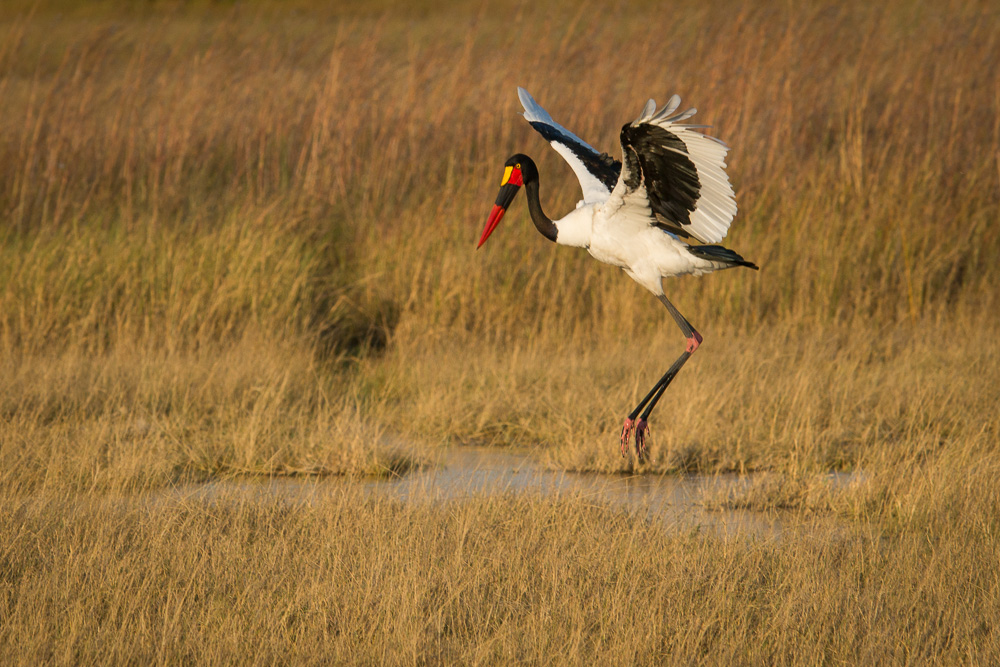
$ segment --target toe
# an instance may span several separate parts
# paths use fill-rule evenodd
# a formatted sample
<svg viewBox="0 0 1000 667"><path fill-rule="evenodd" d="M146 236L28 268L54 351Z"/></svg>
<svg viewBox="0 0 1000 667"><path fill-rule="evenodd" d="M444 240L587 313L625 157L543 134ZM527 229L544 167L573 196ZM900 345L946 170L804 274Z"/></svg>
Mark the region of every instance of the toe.
<svg viewBox="0 0 1000 667"><path fill-rule="evenodd" d="M627 417L622 428L621 439L621 451L623 457L627 456L630 436L634 426L633 420Z"/></svg>
<svg viewBox="0 0 1000 667"><path fill-rule="evenodd" d="M647 451L647 439L649 432L648 422L644 419L640 418L635 426L635 442L636 452L641 461L645 458Z"/></svg>

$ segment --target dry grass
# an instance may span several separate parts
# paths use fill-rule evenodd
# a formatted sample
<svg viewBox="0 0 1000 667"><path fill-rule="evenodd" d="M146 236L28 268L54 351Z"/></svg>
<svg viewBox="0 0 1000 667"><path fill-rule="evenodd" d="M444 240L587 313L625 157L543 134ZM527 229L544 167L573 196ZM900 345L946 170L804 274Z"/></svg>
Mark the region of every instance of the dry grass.
<svg viewBox="0 0 1000 667"><path fill-rule="evenodd" d="M12 492L29 493L71 489L86 492L127 492L192 480L239 475L267 475L396 474L419 462L420 454L388 443L384 426L365 417L360 400L344 391L344 377L322 372L311 358L277 340L268 343L248 338L224 350L210 349L195 353L153 355L140 351L118 351L87 359L72 353L55 358L27 357L3 371L6 379L0 398L6 436L0 449L0 485Z"/></svg>
<svg viewBox="0 0 1000 667"><path fill-rule="evenodd" d="M319 488L312 502L255 504L241 496L221 497L211 506L175 501L149 505L108 502L87 507L59 498L8 505L0 520L5 585L0 594L5 621L0 631L0 652L6 664L183 661L206 663L430 663L709 664L898 663L990 663L1000 656L997 624L1000 584L996 567L968 568L968 563L995 563L997 504L983 522L935 524L934 542L918 531L885 537L878 531L814 534L779 542L743 540L723 542L694 534L677 534L574 500L497 497L443 506L368 500L348 490Z"/></svg>
<svg viewBox="0 0 1000 667"><path fill-rule="evenodd" d="M784 322L751 332L706 332L708 342L673 384L674 390L652 427L654 450L645 470L659 472L716 472L773 469L795 472L820 472L879 466L918 456L968 457L971 452L993 453L1000 423L991 405L1000 388L996 334L987 334L973 346L946 345L951 328L929 323L920 331L905 327L868 331L830 325L820 332L807 332ZM420 355L394 349L383 363L410 363L402 387L419 386L419 391L398 392L406 427L431 438L495 443L540 442L546 455L562 468L608 472L629 469L632 463L621 458L615 445L620 425L614 414L638 401L663 366L635 359L633 342L608 341L596 349L582 341L560 346L530 342L497 350L488 345L470 344L471 359L452 360L449 348L423 349ZM681 343L671 324L666 332L647 346L651 359L671 359ZM979 331L997 331L985 317Z"/></svg>
<svg viewBox="0 0 1000 667"><path fill-rule="evenodd" d="M533 662L993 662L997 657L998 420L994 403L1000 392L1000 100L994 74L1000 64L1000 39L991 3L743 5L717 0L667 12L656 5L588 6L381 4L362 10L343 4L32 3L18 0L0 7L0 490L1 494L0 647L6 662L326 660ZM568 499L552 507L541 500L496 499L441 509L364 501L349 495L313 506L143 506L125 498L182 480L251 475L381 474L405 470L438 443L529 444L556 467L610 472L634 468L616 455L619 421L681 348L681 337L655 301L618 272L538 239L519 205L483 251L473 252L505 157L524 150L540 163L543 206L556 217L578 197L572 174L516 114L515 85L525 85L564 124L608 151L647 97L679 92L728 144L740 211L727 243L763 268L669 282L667 292L707 338L654 415L652 472L769 470L742 496L708 499L719 505L837 514L854 529L770 545L670 534ZM862 470L862 483L833 491L822 479L830 470Z"/></svg>

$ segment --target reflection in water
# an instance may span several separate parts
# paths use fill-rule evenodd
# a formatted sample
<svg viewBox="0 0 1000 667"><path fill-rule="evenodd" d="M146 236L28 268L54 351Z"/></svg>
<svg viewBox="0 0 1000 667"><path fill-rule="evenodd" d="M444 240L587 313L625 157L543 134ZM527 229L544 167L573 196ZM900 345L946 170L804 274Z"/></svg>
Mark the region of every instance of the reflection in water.
<svg viewBox="0 0 1000 667"><path fill-rule="evenodd" d="M742 534L776 538L781 532L777 515L743 510L708 510L702 504L707 492L740 488L749 485L749 478L734 475L712 476L616 475L554 471L541 468L529 454L486 448L462 447L447 450L441 464L397 479L367 482L366 486L373 491L404 500L415 499L446 500L465 497L504 494L530 494L583 498L598 504L657 519L672 527L685 530L708 529L728 536Z"/></svg>
<svg viewBox="0 0 1000 667"><path fill-rule="evenodd" d="M791 530L816 531L820 523L831 525L832 519L813 519L807 524L799 517L785 513L767 513L737 509L708 509L703 505L706 497L718 497L727 491L747 489L752 478L733 475L706 476L614 475L552 471L541 468L529 454L491 448L458 447L444 450L438 464L399 477L375 481L344 478L313 480L275 478L264 481L222 481L176 488L159 498L211 502L236 496L242 500L265 501L317 502L346 488L362 488L366 494L409 502L441 502L465 498L511 494L532 494L555 497L580 498L658 521L677 530L703 530L726 537L739 536L774 539Z"/></svg>

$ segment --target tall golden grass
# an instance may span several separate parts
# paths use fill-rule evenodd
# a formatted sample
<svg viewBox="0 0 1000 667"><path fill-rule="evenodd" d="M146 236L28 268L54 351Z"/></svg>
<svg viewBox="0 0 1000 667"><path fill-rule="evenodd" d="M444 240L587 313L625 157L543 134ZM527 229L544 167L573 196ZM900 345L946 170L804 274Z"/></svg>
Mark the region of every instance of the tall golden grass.
<svg viewBox="0 0 1000 667"><path fill-rule="evenodd" d="M400 504L318 489L315 501L256 505L237 495L221 496L210 507L178 499L153 505L109 503L80 507L64 500L17 504L0 516L0 530L5 550L0 647L6 664L178 662L220 663L541 664L887 664L910 663L989 664L997 657L997 568L967 566L995 562L997 540L978 522L939 525L934 544L917 532L888 538L877 532L805 536L794 540L721 542L693 533L677 533L579 501L496 496L446 505Z"/></svg>
<svg viewBox="0 0 1000 667"><path fill-rule="evenodd" d="M995 80L1000 54L995 11L989 2L744 4L714 0L691 7L450 3L356 8L347 3L37 3L16 1L0 8L0 472L2 654L16 662L273 659L331 660L643 662L992 662L998 653L996 554L1000 372L1000 94ZM567 127L614 155L619 129L649 98L679 93L726 143L740 210L726 243L763 268L667 282L668 294L707 338L654 413L651 472L770 471L740 497L709 498L711 504L838 514L853 528L803 543L756 544L668 534L568 499L556 505L501 498L440 510L336 499L316 507L140 507L130 494L181 481L249 475L385 474L404 471L437 444L531 445L551 465L576 470L635 471L616 451L620 420L681 349L681 336L653 299L618 272L541 240L517 204L484 250L473 251L506 156L527 151L540 164L543 207L556 218L580 196L573 174L517 114L516 85L523 85ZM829 470L861 470L861 483L832 496L816 480ZM210 582L217 571L242 571L260 587ZM455 550L469 559L443 567Z"/></svg>
<svg viewBox="0 0 1000 667"><path fill-rule="evenodd" d="M522 5L511 17L462 3L440 10L356 14L339 7L286 12L274 7L133 10L118 20L109 6L64 16L43 10L9 14L0 65L5 110L0 147L0 204L4 213L0 337L8 360L72 349L88 355L123 348L142 349L145 357L230 345L247 334L293 341L327 359L392 342L391 360L367 364L377 401L394 400L400 427L447 437L553 442L536 404L562 392L595 404L603 442L677 346L669 321L642 290L580 253L557 251L538 240L518 211L483 252L470 250L505 155L525 149L540 158L544 203L553 214L573 206L577 187L568 170L516 115L515 84L527 85L568 126L613 152L618 128L647 96L679 91L732 147L730 168L742 208L727 242L765 267L760 275L736 272L670 282L669 291L710 342L679 380L672 414L694 403L698 411L680 429L729 417L719 398L739 391L755 435L765 457L772 436L758 383L731 383L725 375L758 375L717 346L793 349L815 345L875 356L888 337L887 359L906 375L911 355L894 354L898 340L982 349L994 337L997 281L998 100L986 74L997 59L997 39L982 16L988 5L917 9L904 5L741 9L719 2L677 15L642 7L625 8L612 20L592 21L589 9L548 12ZM524 429L483 413L503 409L487 386L435 401L477 356L514 369L522 351L567 362L561 373L582 372L602 390L580 396L574 378L552 384L546 397L525 387ZM824 411L812 367L792 358L782 394L797 404L782 419ZM806 439L834 438L837 430L881 429L877 420L850 427L833 415L829 432L812 425ZM426 392L427 375L410 372L422 363L441 371L443 386ZM701 378L705 365L726 361L718 376ZM732 449L726 427L711 446ZM955 329L976 336L974 345L956 338ZM559 405L557 419L580 419Z"/></svg>

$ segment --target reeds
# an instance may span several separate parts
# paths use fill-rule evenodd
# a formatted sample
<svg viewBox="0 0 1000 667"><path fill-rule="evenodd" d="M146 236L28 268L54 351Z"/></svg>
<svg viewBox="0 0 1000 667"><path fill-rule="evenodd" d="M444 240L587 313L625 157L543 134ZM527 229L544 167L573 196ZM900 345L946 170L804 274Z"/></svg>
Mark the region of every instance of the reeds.
<svg viewBox="0 0 1000 667"><path fill-rule="evenodd" d="M362 9L304 1L289 5L4 4L0 16L0 510L0 653L16 662L247 660L539 662L995 662L998 603L996 568L1000 355L1000 103L994 73L1000 64L1000 38L991 4L743 4L714 0L691 7L450 3ZM667 282L667 292L707 339L654 413L652 461L639 469L616 453L620 420L681 348L681 338L652 298L618 272L538 238L519 203L483 250L473 251L506 156L527 151L540 164L543 207L555 218L574 206L579 191L570 171L518 115L515 87L523 84L562 124L615 155L618 131L648 99L679 93L727 144L740 211L725 242L763 268ZM707 504L837 515L853 527L805 542L727 543L668 532L590 507L582 500L491 499L442 509L344 498L296 509L239 503L217 515L198 506L136 506L134 494L185 481L260 475L396 474L419 462L429 446L469 442L533 446L550 465L573 470L676 472L769 471L741 496L706 499ZM859 484L833 492L815 481L832 470L861 470Z"/></svg>
<svg viewBox="0 0 1000 667"><path fill-rule="evenodd" d="M123 348L173 352L231 346L247 335L296 341L319 360L394 345L388 361L366 363L398 402L391 428L455 439L553 441L606 440L627 408L620 391L639 395L674 349L669 321L641 289L581 253L553 249L535 237L518 207L486 250L471 249L493 191L496 165L515 149L533 152L540 160L544 204L553 215L574 205L576 184L562 162L517 118L514 86L524 84L570 128L614 153L618 128L648 96L678 92L702 110L697 118L733 146L730 169L742 207L727 242L764 267L760 275L737 271L669 283L668 291L708 338L704 353L678 380L691 416L681 434L705 422L725 425L711 458L748 462L732 446L747 423L765 450L779 434L763 432L769 409L749 407L735 417L721 413L715 393L759 394L754 363L741 376L735 356L719 346L827 346L864 357L883 338L919 341L932 331L946 345L984 350L995 336L998 169L1000 103L983 77L998 59L997 37L974 4L948 12L894 5L745 9L735 13L723 2L679 15L626 7L614 21L588 21L587 10L548 13L526 6L507 17L459 4L416 21L409 13L355 14L336 8L289 13L266 5L232 10L148 8L117 22L107 8L62 22L50 10L8 15L0 75L6 108L0 134L0 208L5 211L0 269L0 338L7 359L77 350L85 355ZM502 374L525 349L601 385L608 398L591 406L601 425L576 428L577 416L558 408L564 434L553 436L542 397L524 386L524 416L484 416L511 407L494 401L502 377L444 401L427 395L428 378L407 367L438 368L444 385L485 354ZM781 375L786 400L805 403L774 407L783 416L827 414L809 357L794 355ZM844 426L836 410L801 435L811 440L838 439L837 431L881 429L878 422ZM554 378L549 392L579 395L576 378ZM918 374L889 344L885 360ZM717 376L695 382L705 364L720 364ZM953 339L952 330L975 334L975 345ZM426 411L405 397L427 398Z"/></svg>
<svg viewBox="0 0 1000 667"><path fill-rule="evenodd" d="M492 497L439 506L368 499L319 487L313 498L290 504L248 502L244 496L221 494L208 506L178 498L145 501L110 499L81 507L56 499L15 504L0 516L0 543L11 546L5 553L0 652L7 663L138 662L260 663L283 662L475 663L648 664L988 662L997 657L997 591L996 536L979 523L941 525L932 544L923 535L832 531L822 524L777 543L747 538L723 541L693 532L681 534L571 498Z"/></svg>

